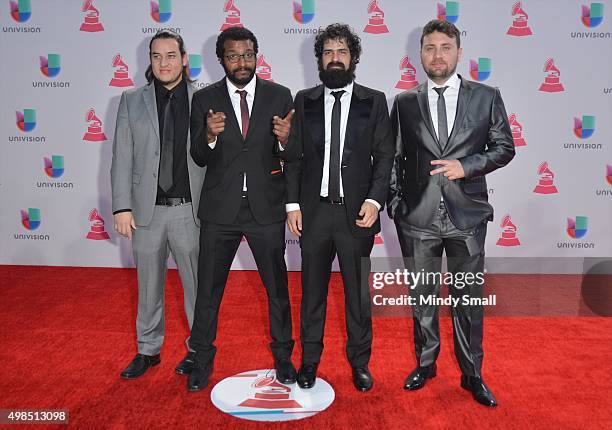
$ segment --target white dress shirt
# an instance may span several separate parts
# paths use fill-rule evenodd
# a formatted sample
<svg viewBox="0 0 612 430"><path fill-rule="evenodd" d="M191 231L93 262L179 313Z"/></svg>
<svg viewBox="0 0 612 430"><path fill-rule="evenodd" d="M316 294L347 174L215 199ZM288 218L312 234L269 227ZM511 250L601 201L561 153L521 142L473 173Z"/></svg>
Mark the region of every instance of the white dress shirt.
<svg viewBox="0 0 612 430"><path fill-rule="evenodd" d="M430 79L427 81L429 109L433 126L437 136L438 136L437 102L439 97L438 93L433 89L436 88L448 87L443 93L445 101L447 120L447 129L450 137L453 127L455 119L459 92L461 81L457 74L455 73L443 84L440 85L435 83Z"/></svg>
<svg viewBox="0 0 612 430"><path fill-rule="evenodd" d="M246 101L248 106L249 119L251 115L253 106L256 87L256 80L255 75L253 77L245 87L241 89L237 87L227 78L226 79L228 94L241 132L242 134L242 117L240 104L241 98L240 94L235 91L247 91ZM245 173L243 184L243 191L247 192L247 179ZM208 144L211 149L215 148L217 140L215 139L213 142Z"/></svg>
<svg viewBox="0 0 612 430"><path fill-rule="evenodd" d="M340 158L339 162L340 180L340 196L344 198L344 194L341 164L344 147L346 130L353 90L353 81L345 87L334 89L330 89L324 86L324 109L325 131L323 172L320 191L320 196L324 197L328 196L330 154L331 148L331 127L333 106L335 102L335 98L331 93L338 91L345 91L340 98L341 107L340 130ZM290 203L285 206L287 212L301 209L298 203ZM371 199L365 200L373 204L380 210L381 206L379 203Z"/></svg>

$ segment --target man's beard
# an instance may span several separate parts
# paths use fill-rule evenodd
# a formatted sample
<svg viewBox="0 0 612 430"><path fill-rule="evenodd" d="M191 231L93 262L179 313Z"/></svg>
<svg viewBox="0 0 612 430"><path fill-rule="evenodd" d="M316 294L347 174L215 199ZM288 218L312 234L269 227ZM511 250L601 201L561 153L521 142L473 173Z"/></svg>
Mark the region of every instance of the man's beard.
<svg viewBox="0 0 612 430"><path fill-rule="evenodd" d="M453 75L456 71L457 63L455 63L452 67L448 67L439 71L433 71L433 67L430 69L425 69L426 75L431 79L437 78L442 79L446 79Z"/></svg>
<svg viewBox="0 0 612 430"><path fill-rule="evenodd" d="M332 89L343 88L355 80L355 74L356 64L351 62L348 70L344 69L344 64L335 62L332 62L327 65L327 69L323 69L322 64L319 64L319 77L322 83L328 88ZM335 66L337 65L341 65L343 69L335 68L330 69L330 66Z"/></svg>
<svg viewBox="0 0 612 430"><path fill-rule="evenodd" d="M255 73L255 69L245 66L241 68L237 69L231 72L224 66L226 76L231 82L237 86L243 86L249 83L253 77ZM247 77L241 78L236 77L235 73L236 73L241 71L248 71L249 73Z"/></svg>

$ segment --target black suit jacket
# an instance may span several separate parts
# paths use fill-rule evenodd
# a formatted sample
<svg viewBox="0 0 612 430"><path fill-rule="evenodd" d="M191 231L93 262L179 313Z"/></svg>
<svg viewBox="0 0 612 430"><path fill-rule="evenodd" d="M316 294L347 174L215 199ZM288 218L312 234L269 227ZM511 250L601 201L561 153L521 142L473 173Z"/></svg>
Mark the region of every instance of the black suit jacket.
<svg viewBox="0 0 612 430"><path fill-rule="evenodd" d="M486 220L493 220L493 209L488 202L488 193L485 175L490 172L506 165L515 156L514 145L503 102L499 90L480 83L468 81L460 77L461 83L454 126L444 149L439 145L430 116L426 82L414 89L398 95L394 102L391 115L393 133L396 138L395 159L391 177L388 209L390 217L403 217L408 223L418 227L429 227L442 196L453 224L460 229L467 230ZM463 167L466 178L450 181L440 173L433 176L428 173L435 168L430 162L436 159L458 159Z"/></svg>
<svg viewBox="0 0 612 430"><path fill-rule="evenodd" d="M387 198L389 178L393 160L393 143L386 99L383 93L354 83L341 161L342 180L348 223L354 236L361 237L373 235L380 231L380 223L379 219L371 228L361 228L355 225L362 204L367 199L373 199L383 207ZM324 160L325 130L324 107L324 86L320 86L300 91L295 98L295 113L287 148L280 155L288 161L285 166L289 203L299 203L303 216L303 233L307 234L314 209L319 202Z"/></svg>
<svg viewBox="0 0 612 430"><path fill-rule="evenodd" d="M262 225L283 221L286 217L285 205L286 189L283 172L277 150L278 141L273 132L272 117L276 115L283 117L292 109L293 103L290 90L283 86L257 78L254 102L250 116L248 135L244 140L229 96L225 78L196 92L193 96L191 122L191 154L195 162L200 166L207 166L207 174L203 186L198 215L201 220L222 224L232 223L238 214L241 204L244 175L246 172L249 204L255 220ZM206 130L206 117L209 110L225 113L225 129L217 138L215 149L211 149L207 143Z"/></svg>

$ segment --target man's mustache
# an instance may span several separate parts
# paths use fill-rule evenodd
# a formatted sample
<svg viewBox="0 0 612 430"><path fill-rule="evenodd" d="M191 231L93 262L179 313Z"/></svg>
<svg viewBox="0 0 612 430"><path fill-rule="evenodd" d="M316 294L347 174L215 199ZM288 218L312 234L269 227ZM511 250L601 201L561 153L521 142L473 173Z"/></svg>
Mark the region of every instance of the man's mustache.
<svg viewBox="0 0 612 430"><path fill-rule="evenodd" d="M343 70L347 69L346 68L344 64L340 62L330 62L329 64L328 62L327 68L326 66L327 70L328 70L333 67L338 67L342 69Z"/></svg>

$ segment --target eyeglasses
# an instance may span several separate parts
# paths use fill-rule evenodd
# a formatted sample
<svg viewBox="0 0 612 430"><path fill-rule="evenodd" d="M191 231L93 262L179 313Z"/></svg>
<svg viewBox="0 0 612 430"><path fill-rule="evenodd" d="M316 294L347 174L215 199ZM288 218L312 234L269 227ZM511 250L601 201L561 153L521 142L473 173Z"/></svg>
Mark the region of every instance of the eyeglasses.
<svg viewBox="0 0 612 430"><path fill-rule="evenodd" d="M238 63L241 57L246 62L250 62L255 60L256 56L257 55L253 52L247 52L243 54L234 54L226 55L225 58L231 63Z"/></svg>

